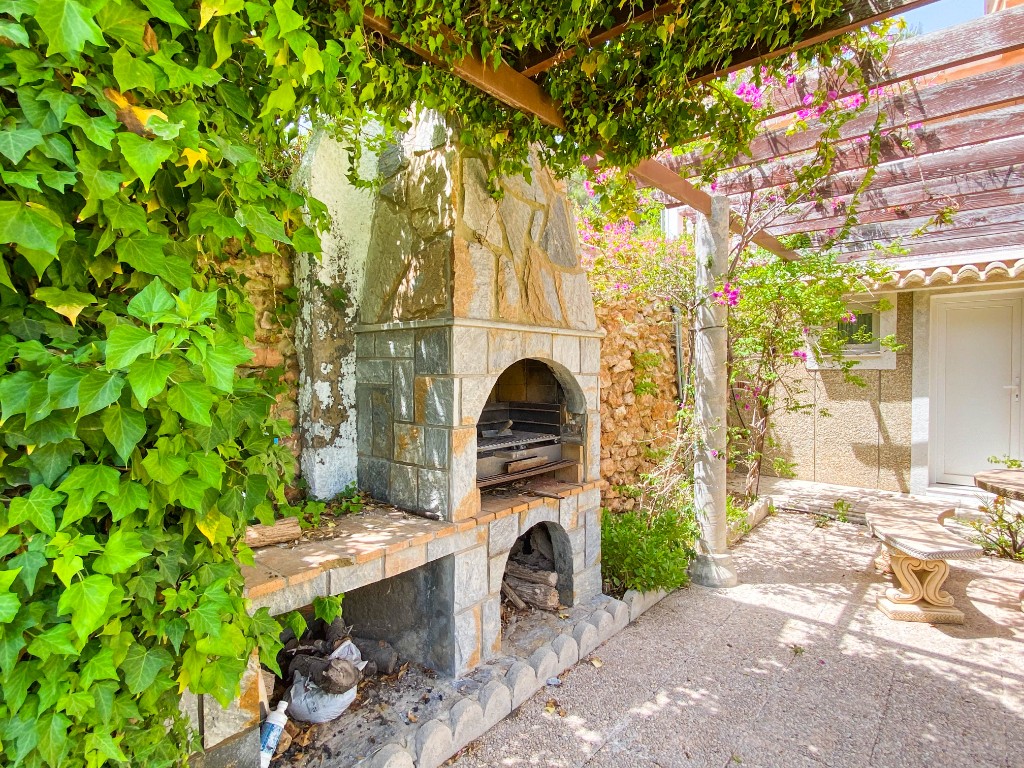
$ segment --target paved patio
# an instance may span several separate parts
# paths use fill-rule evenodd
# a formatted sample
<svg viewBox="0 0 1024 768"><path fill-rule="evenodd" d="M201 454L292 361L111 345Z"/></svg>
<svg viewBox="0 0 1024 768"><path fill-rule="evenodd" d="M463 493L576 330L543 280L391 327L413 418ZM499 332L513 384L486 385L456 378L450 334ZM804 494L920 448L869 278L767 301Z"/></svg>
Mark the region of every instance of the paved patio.
<svg viewBox="0 0 1024 768"><path fill-rule="evenodd" d="M870 568L878 547L861 526L835 523L822 530L807 514L784 513L769 519L734 550L743 584L723 592L694 587L675 593L595 652L601 667L585 662L567 674L561 687L543 690L471 747L453 764L459 768L482 766L602 767L759 766L766 768L868 766L880 768L1019 767L1024 753L1024 620L1018 596L1024 586L1024 564L992 559L953 563L947 587L968 618L964 626L892 623L874 608L874 599L888 582ZM565 714L545 705L553 698Z"/></svg>

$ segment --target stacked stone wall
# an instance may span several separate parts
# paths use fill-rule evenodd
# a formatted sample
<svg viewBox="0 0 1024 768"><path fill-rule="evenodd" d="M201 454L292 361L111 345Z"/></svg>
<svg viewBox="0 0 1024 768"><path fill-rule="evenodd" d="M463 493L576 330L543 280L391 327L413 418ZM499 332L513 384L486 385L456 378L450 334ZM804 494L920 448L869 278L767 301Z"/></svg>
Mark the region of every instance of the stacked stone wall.
<svg viewBox="0 0 1024 768"><path fill-rule="evenodd" d="M596 309L598 321L607 334L602 342L600 378L601 452L601 476L608 484L603 494L603 505L616 510L631 510L638 503L631 492L641 475L653 469L673 437L677 402L676 363L673 319L670 310L651 305L639 306L631 298L597 304Z"/></svg>

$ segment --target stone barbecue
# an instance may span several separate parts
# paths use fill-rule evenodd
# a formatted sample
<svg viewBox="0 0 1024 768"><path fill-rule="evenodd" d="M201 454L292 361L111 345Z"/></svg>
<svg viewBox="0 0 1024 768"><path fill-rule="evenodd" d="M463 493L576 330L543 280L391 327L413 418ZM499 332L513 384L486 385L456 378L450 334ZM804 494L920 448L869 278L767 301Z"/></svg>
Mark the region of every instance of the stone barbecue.
<svg viewBox="0 0 1024 768"><path fill-rule="evenodd" d="M313 494L328 498L355 479L360 489L398 509L389 514L363 514L344 519L331 538L255 550L255 566L244 569L253 609L266 605L274 616L310 605L317 596L344 594L343 617L365 636L389 641L403 657L447 675L460 675L501 652L501 593L509 553L540 543L551 550L553 602L572 606L600 594L600 426L598 388L601 338L565 192L536 159L530 179L499 179L500 201L489 193L489 160L466 153L440 122L422 118L404 140L378 157L379 187L373 199L345 183L339 147L325 138L313 142L306 162L311 193L327 203L335 225L323 254L297 267L296 283L300 288L300 399L303 473ZM226 711L208 699L196 709L207 750L234 732L250 733L255 720L244 704Z"/></svg>

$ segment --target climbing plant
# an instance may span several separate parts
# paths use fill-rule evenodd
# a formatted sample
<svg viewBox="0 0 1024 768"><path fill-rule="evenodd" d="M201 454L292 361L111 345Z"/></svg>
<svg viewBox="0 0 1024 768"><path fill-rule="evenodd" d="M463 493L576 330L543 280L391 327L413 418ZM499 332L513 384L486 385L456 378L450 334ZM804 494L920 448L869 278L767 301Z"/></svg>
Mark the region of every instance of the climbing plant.
<svg viewBox="0 0 1024 768"><path fill-rule="evenodd" d="M177 702L186 689L229 703L253 649L274 668L280 628L265 610L247 613L239 564L252 560L241 539L246 523L292 512L282 490L292 478L293 459L276 441L288 428L271 415L275 384L245 369L255 320L245 289L245 258L286 249L316 253L325 215L323 206L289 185L288 170L303 132L324 124L353 142L372 118L387 129L402 128L412 102L448 112L468 144L496 152L501 172L519 167L533 143L563 173L599 149L623 167L654 150L716 130L739 150L751 134L751 105L711 82L691 89L684 74L724 62L722 51L733 45L782 45L839 9L840 1L756 0L742 5L694 1L592 53L581 50L550 71L543 84L562 104L568 128L554 130L471 89L445 70L472 46L491 61L531 48L573 48L610 19L606 3L373 3L374 12L391 19L399 39L433 52L437 67L363 28L363 3L309 3L297 0L0 0L0 567L0 763L16 766L172 765L195 748ZM842 56L841 44L829 43L829 55Z"/></svg>

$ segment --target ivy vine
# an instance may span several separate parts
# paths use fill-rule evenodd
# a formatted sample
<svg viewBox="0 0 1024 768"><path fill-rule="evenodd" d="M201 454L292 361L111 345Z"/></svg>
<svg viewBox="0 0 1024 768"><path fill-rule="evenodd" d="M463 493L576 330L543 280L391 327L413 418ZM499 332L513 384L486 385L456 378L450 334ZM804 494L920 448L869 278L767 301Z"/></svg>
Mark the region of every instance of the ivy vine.
<svg viewBox="0 0 1024 768"><path fill-rule="evenodd" d="M837 10L840 0L681 3L678 12L630 31L595 54L581 49L547 75L543 84L562 104L569 127L560 133L502 105L363 28L363 4L272 0L0 0L0 671L0 763L15 766L174 765L196 746L177 704L185 689L230 702L253 649L273 669L281 629L265 610L247 613L239 564L252 560L241 539L246 524L288 511L284 488L294 474L293 458L276 441L289 427L271 416L275 384L247 370L254 311L229 260L286 250L317 253L324 206L291 187L282 168L305 126L327 124L353 140L371 119L400 130L414 101L452 114L462 124L462 141L497 153L502 173L518 167L536 143L556 170L572 170L584 155L603 150L609 162L626 166L656 150L717 130L737 149L751 136L756 113L727 89L686 84L686 73L724 62L722 51L739 44L781 45ZM451 0L402 4L374 2L373 11L392 20L402 40L426 47L448 64L472 48L493 60L533 48L573 48L608 20L607 4L591 2L462 3Z"/></svg>

